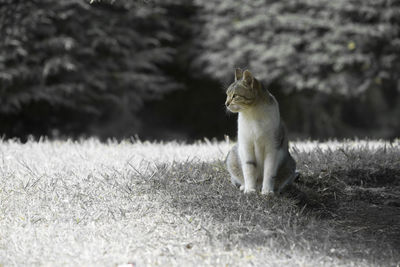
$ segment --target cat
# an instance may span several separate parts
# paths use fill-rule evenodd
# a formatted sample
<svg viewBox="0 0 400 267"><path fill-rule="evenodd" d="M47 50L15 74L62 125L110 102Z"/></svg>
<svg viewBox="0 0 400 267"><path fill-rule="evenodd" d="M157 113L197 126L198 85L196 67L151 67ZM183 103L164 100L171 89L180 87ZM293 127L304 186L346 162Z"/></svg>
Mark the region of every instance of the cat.
<svg viewBox="0 0 400 267"><path fill-rule="evenodd" d="M225 104L228 110L234 113L238 113L238 141L229 152L226 159L227 169L231 176L231 182L246 193L250 193L254 192L261 187L261 194L268 195L279 193L287 186L293 183L297 176L296 169L296 163L288 151L288 142L287 131L283 122L280 118L279 106L274 96L268 92L260 82L247 70L243 71L238 68L235 71L235 80L228 88L226 92L227 96Z"/></svg>

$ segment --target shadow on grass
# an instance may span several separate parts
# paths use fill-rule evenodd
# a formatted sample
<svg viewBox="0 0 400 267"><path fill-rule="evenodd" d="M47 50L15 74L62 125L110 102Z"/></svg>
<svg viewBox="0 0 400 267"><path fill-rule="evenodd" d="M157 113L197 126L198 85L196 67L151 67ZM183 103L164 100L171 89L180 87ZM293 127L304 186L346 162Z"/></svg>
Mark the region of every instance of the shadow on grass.
<svg viewBox="0 0 400 267"><path fill-rule="evenodd" d="M171 166L160 166L158 171L152 178L148 193L160 195L164 204L172 206L181 216L194 216L201 220L211 239L221 242L227 250L236 246L274 246L281 251L288 251L295 246L311 253L318 252L331 257L355 259L365 259L372 263L392 265L400 260L400 226L400 209L395 204L399 194L399 176L397 170L386 169L374 173L350 168L345 170L337 171L316 172L310 175L304 175L296 184L280 196L268 198L259 194L245 195L229 182L228 175L222 162L207 163L186 162L188 163L176 163ZM386 178L392 173L394 178Z"/></svg>

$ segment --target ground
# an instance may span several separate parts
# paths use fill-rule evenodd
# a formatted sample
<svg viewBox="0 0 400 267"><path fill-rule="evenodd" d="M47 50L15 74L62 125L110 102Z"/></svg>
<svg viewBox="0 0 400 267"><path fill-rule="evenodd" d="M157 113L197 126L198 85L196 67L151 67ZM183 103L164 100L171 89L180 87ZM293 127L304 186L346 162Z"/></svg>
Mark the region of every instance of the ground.
<svg viewBox="0 0 400 267"><path fill-rule="evenodd" d="M295 185L279 196L266 197L259 194L245 195L231 184L223 161L231 145L229 142L199 142L191 145L175 143L151 143L134 140L102 143L94 139L78 141L30 141L24 144L14 140L0 140L0 266L25 265L117 266L131 263L136 266L242 266L246 265L267 266L400 266L400 141L388 142L379 141L311 142L293 142L290 149L301 174Z"/></svg>

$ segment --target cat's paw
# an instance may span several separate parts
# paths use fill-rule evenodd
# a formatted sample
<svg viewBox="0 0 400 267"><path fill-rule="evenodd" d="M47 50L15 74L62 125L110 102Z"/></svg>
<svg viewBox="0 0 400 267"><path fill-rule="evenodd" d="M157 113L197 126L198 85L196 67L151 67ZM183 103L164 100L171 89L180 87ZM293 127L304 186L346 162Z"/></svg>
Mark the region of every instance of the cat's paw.
<svg viewBox="0 0 400 267"><path fill-rule="evenodd" d="M239 191L244 191L245 188L244 185L241 185L239 189L241 190Z"/></svg>
<svg viewBox="0 0 400 267"><path fill-rule="evenodd" d="M256 191L256 189L252 188L245 188L244 191L245 194L249 194L257 192Z"/></svg>
<svg viewBox="0 0 400 267"><path fill-rule="evenodd" d="M263 188L261 192L262 195L271 196L273 196L275 194L273 190L269 189L267 189Z"/></svg>

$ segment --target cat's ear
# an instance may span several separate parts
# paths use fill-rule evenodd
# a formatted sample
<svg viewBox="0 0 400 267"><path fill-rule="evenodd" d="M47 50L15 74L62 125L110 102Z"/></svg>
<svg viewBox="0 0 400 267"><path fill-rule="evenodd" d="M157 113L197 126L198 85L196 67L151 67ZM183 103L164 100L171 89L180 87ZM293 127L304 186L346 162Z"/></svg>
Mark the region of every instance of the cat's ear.
<svg viewBox="0 0 400 267"><path fill-rule="evenodd" d="M251 87L256 90L257 90L261 89L261 85L259 81L255 78L254 77L251 85Z"/></svg>
<svg viewBox="0 0 400 267"><path fill-rule="evenodd" d="M253 81L253 77L251 73L249 72L251 71L245 70L243 73L243 79L246 84L250 86L252 85Z"/></svg>
<svg viewBox="0 0 400 267"><path fill-rule="evenodd" d="M240 68L236 68L235 71L235 81L242 79L243 75L243 73L241 69Z"/></svg>

